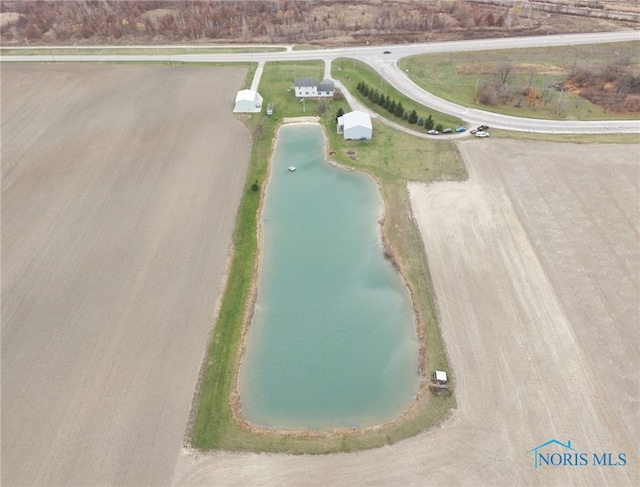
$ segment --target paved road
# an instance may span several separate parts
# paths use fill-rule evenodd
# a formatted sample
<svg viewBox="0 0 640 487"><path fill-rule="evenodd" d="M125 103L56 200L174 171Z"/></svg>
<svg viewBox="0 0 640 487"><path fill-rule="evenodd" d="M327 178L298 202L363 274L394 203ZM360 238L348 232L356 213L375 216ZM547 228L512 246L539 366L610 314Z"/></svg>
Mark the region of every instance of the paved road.
<svg viewBox="0 0 640 487"><path fill-rule="evenodd" d="M575 121L543 120L513 117L464 107L435 96L413 83L397 66L398 59L416 54L471 51L569 45L640 40L640 31L613 32L475 40L381 46L345 47L346 48L295 51L289 46L283 46L286 50L281 52L159 55L49 55L1 56L0 62L91 62L95 61L128 62L157 61L166 62L265 62L269 61L318 60L330 61L340 57L348 57L358 59L370 65L399 90L418 102L428 107L459 118L472 125L487 123L492 127L518 131L548 133L640 133L640 120L602 121ZM66 47L72 52L79 52L79 47ZM149 48L149 46L128 46L132 48ZM384 50L392 53L385 55Z"/></svg>

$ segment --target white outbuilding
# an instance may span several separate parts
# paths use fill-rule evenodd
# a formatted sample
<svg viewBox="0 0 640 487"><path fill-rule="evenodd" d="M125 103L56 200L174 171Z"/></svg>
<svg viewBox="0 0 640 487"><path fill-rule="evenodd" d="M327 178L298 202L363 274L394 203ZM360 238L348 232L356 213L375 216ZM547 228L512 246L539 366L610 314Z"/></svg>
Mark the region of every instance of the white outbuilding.
<svg viewBox="0 0 640 487"><path fill-rule="evenodd" d="M238 92L236 97L233 111L234 113L241 112L249 112L256 113L261 111L263 100L262 96L258 92L253 90L246 89Z"/></svg>
<svg viewBox="0 0 640 487"><path fill-rule="evenodd" d="M434 374L434 378L436 382L443 384L447 383L447 376L446 372L442 371L436 370Z"/></svg>
<svg viewBox="0 0 640 487"><path fill-rule="evenodd" d="M368 140L372 138L372 125L370 115L361 111L352 111L352 112L345 114L337 119L338 127L338 133L342 133L345 140Z"/></svg>

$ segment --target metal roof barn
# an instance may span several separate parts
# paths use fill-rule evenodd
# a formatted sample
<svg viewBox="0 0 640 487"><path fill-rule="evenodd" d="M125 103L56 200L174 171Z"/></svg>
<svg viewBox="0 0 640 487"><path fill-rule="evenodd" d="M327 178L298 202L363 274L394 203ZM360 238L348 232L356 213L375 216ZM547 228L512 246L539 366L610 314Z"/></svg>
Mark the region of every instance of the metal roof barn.
<svg viewBox="0 0 640 487"><path fill-rule="evenodd" d="M338 118L338 130L343 133L344 140L369 140L372 136L372 123L369 114L359 111L353 111Z"/></svg>
<svg viewBox="0 0 640 487"><path fill-rule="evenodd" d="M257 91L246 89L238 92L235 99L235 103L233 111L234 113L243 112L249 112L256 113L261 111L263 100L262 96Z"/></svg>

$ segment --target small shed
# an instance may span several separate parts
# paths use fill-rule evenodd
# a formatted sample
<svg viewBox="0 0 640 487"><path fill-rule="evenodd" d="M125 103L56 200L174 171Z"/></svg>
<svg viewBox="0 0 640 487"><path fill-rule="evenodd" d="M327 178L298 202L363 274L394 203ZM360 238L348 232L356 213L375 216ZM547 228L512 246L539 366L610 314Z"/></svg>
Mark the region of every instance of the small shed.
<svg viewBox="0 0 640 487"><path fill-rule="evenodd" d="M256 113L261 111L263 99L261 95L257 91L246 89L238 92L236 97L233 111L234 113L243 112L247 112Z"/></svg>
<svg viewBox="0 0 640 487"><path fill-rule="evenodd" d="M441 384L443 384L447 383L447 376L446 372L442 371L436 370L434 374L435 381Z"/></svg>
<svg viewBox="0 0 640 487"><path fill-rule="evenodd" d="M372 138L372 125L370 116L367 113L359 111L352 111L342 116L337 119L338 127L338 133L342 133L345 140L368 140Z"/></svg>

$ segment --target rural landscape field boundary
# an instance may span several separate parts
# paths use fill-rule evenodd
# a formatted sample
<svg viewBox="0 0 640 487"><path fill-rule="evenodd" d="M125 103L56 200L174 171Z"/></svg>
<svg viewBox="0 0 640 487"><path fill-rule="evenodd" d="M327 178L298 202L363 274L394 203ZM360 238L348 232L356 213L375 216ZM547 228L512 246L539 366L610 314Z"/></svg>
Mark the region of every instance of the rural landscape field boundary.
<svg viewBox="0 0 640 487"><path fill-rule="evenodd" d="M234 422L230 402L238 356L232 352L240 347L242 327L248 318L250 303L250 288L255 277L258 249L255 235L261 195L255 188L264 188L275 133L281 121L276 117L253 116L245 121L255 137L243 202L240 207L234 239L234 250L227 290L222 302L220 314L213 332L212 344L206 361L209 371L204 373L199 402L189 444L198 449L220 449L309 453L346 451L383 445L414 434L440 422L454 404L454 398L426 394L426 383L421 383L421 397L399 423L375 428L370 431L342 431L332 434L307 434L276 432L254 435ZM449 141L435 141L430 143L376 124L376 138L368 142L347 142L348 147L358 153L357 161L352 160L345 151L345 143L335 130L335 114L339 108L348 109L346 102L333 100L327 107L322 102L310 101L305 110L318 115L327 139L328 157L345 166L368 171L379 183L385 203L385 220L382 228L385 244L404 275L412 295L417 316L429 344L424 360L426 370L436 367L446 368L446 356L437 326L437 313L431 290L426 260L414 222L405 218L410 210L406 188L407 179L429 180L456 179L467 177L455 148ZM292 63L266 63L260 90L266 100L273 101L278 117L304 115L299 104L287 89L296 72L300 76L322 76L322 62ZM394 152L402 150L411 150L411 156L395 159ZM429 168L427 153L437 155ZM223 380L213 380L217 376L222 376ZM409 161L403 167L401 160Z"/></svg>
<svg viewBox="0 0 640 487"><path fill-rule="evenodd" d="M467 413L478 414L477 408L475 410L466 402L468 399L464 389L470 390L469 384L463 382L474 376L472 369L478 363L461 359L459 352L468 346L465 359L471 360L471 357L477 353L481 357L481 349L474 348L473 340L466 336L458 340L466 331L463 321L454 316L457 308L455 301L457 290L454 284L446 293L442 294L442 273L431 272L435 267L430 266L434 254L426 253L426 238L421 233L423 222L412 203L413 196L409 188L427 187L431 189L441 184L465 186L469 177L468 171L489 169L494 170L494 174L506 174L504 167L498 171L491 169L493 163L485 161L498 160L501 153L496 149L507 148L513 152L514 162L521 155L516 153L523 147L534 147L535 144L504 144L507 140L492 140L492 139L507 139L543 140L549 143L547 146L539 145L553 155L553 142L564 141L576 143L573 146L566 145L562 150L584 154L587 165L594 162L587 157L589 151L583 148L576 149L577 144L637 144L628 146L628 150L634 150L637 154L639 126L637 119L632 116L620 116L627 120L601 120L602 116L600 113L594 119L581 124L582 119L572 125L573 118L590 118L588 110L581 110L573 114L568 110L563 112L559 109L563 103L577 103L562 88L550 102L558 116L562 112L563 117L550 122L557 122L559 128L562 123L567 132L564 134L545 134L543 124L546 120L540 120L540 133L521 131L522 129L513 124L512 130L495 128L500 125L498 122L491 129L491 139L477 139L468 135L440 135L429 139L413 136L397 128L391 127L383 122L385 117L395 122L393 115L388 114L373 102L357 93L357 84L363 81L385 92L387 96L404 97L407 93L407 106L421 112L419 116L432 114L445 126L456 126L459 122L457 119L421 105L418 101L432 95L424 93L415 97L416 91L403 91L405 85L393 83L398 80L397 73L391 77L379 76L374 71L383 65L390 66L396 62L377 48L375 53L367 48L354 48L354 55L363 61L362 65L359 62L343 57L341 58L334 52L319 53L314 59L317 61L296 60L287 62L267 60L259 89L266 103L275 104L275 111L271 117L261 114L248 115L247 113L227 120L226 124L221 123L216 129L219 136L225 129L236 136L238 135L236 123L244 125L246 138L239 138L238 146L242 145L245 152L241 159L242 171L238 172L237 166L233 166L235 160L225 156L224 163L216 160L217 154L208 153L211 158L195 170L180 171L182 154L167 151L166 154L149 151L140 156L140 160L148 161L152 155L162 161L162 166L136 164L133 175L139 178L139 190L148 190L157 186L149 184L150 178L142 178L149 169L151 175L166 182L168 174L176 175L168 181L175 183L167 192L160 195L159 204L155 205L156 211L151 216L158 219L139 218L145 225L152 225L161 220L166 225L156 225L158 233L170 229L179 219L188 222L193 215L187 214L187 218L174 218L178 211L182 211L186 208L178 204L172 204L172 198L180 199L180 202L190 201L189 198L203 197L209 194L206 190L189 194L188 188L198 186L198 172L203 171L210 175L219 169L229 172L217 180L223 179L231 174L230 179L234 177L235 185L229 185L230 188L235 188L239 201L225 206L223 209L215 204L207 206L220 209L218 214L223 215L228 223L227 239L233 226L233 245L228 257L226 272L224 277L224 290L214 296L201 298L193 308L196 309L202 303L209 303L212 307L218 296L215 323L210 323L208 328L201 325L210 318L208 313L204 319L189 319L186 312L170 320L173 325L186 325L188 321L194 329L200 325L201 337L195 341L194 335L184 332L182 337L172 338L173 330L154 328L154 326L165 326L169 313L154 320L156 322L149 328L150 324L143 321L150 315L145 313L148 310L132 309L116 305L111 307L111 313L120 313L124 309L128 316L122 316L118 323L119 336L114 337L106 334L106 348L90 344L84 351L93 354L90 358L93 369L91 373L84 372L77 385L82 386L69 391L74 394L74 403L82 408L80 416L74 415L74 408L63 409L65 416L63 424L50 422L50 429L41 433L56 433L55 429L72 432L65 436L58 433L53 442L59 449L52 449L54 453L42 453L47 447L47 442L31 443L33 451L48 462L32 462L38 466L21 465L21 454L12 453L14 474L37 472L41 479L46 474L48 479L61 478L58 483L75 483L79 477L90 478L90 475L82 475L89 472L101 478L118 478L134 479L134 484L155 484L159 482L149 480L164 475L166 479L167 470L175 466L166 459L172 455L171 448L179 449L179 439L176 441L176 430L179 437L183 433L182 423L187 416L188 403L195 385L188 382L196 377L197 363L192 363L191 374L173 386L174 393L159 398L161 388L150 390L154 383L162 383L163 372L169 380L178 377L171 367L184 372L184 364L191 359L191 362L199 362L202 352L175 354L175 343L181 343L185 351L196 342L196 347L206 348L203 337L209 328L206 354L204 356L199 371L197 388L193 398L186 432L183 438L183 454L178 461L183 462L188 457L188 462L201 455L203 466L211 460L214 465L216 482L224 482L230 472L220 472L231 464L233 469L249 465L252 470L246 472L247 484L261 485L264 479L261 475L265 471L273 472L275 481L286 477L288 481L294 483L296 466L311 466L311 470L320 469L315 471L316 479L320 478L319 486L329 483L327 479L338 479L352 471L352 468L360 464L366 479L369 478L371 484L383 477L393 483L414 483L416 478L426 479L431 469L434 471L433 481L444 484L460 483L450 479L488 479L476 471L479 459L488 461L488 471L499 474L497 478L504 484L517 483L516 480L533 478L520 467L523 454L517 452L526 451L538 440L531 435L539 434L542 429L550 435L565 434L542 426L540 421L524 429L516 423L528 420L536 414L534 404L529 408L526 395L532 390L538 394L542 391L549 395L549 401L557 401L554 406L560 412L567 398L533 382L527 387L510 387L514 394L522 396L518 401L520 414L513 422L508 417L494 418L487 414L483 424L475 425ZM291 432L263 431L258 434L239 424L234 418L233 406L235 380L238 366L238 351L242 349L242 324L247 324L251 307L251 286L254 284L259 257L259 243L256 235L260 206L268 179L269 164L275 142L275 133L287 119L299 119L300 117L313 117L322 127L326 138L326 160L353 170L368 172L378 182L385 206L384 220L380 223L386 256L399 269L408 285L418 322L418 335L421 341L421 374L424 382L425 375L435 369L448 370L455 394L449 396L432 396L421 383L421 392L425 391L407 414L391 423L364 430L341 430L321 434ZM369 141L343 141L342 136L336 133L336 117L340 111L350 111L349 103L339 96L331 100L306 100L306 104L296 100L292 89L292 82L297 77L315 77L320 80L333 59L333 70L331 72L336 80L341 80L344 87L350 91L349 99L355 99L365 111L372 111L374 137ZM264 52L256 55L233 50L228 55L213 54L209 61L189 54L182 54L162 60L161 57L148 61L83 59L67 60L75 64L66 65L54 54L44 62L53 62L48 68L58 74L69 67L80 67L80 62L89 61L113 66L111 63L148 65L149 69L158 68L158 64L166 65L166 69L162 69L159 78L172 71L173 77L168 77L176 83L178 71L189 64L192 67L183 69L217 69L217 66L231 66L233 64L246 67L247 72L243 87L249 87L259 62L261 67L269 55L281 60L280 54L294 54L289 46L286 52ZM82 214L81 206L60 191L54 192L56 179L49 177L49 170L64 183L66 176L78 178L91 164L103 165L100 177L110 177L115 174L108 171L115 162L128 161L131 154L126 149L112 147L109 153L113 160L105 163L103 153L95 159L85 155L88 145L80 148L74 157L59 158L63 166L52 158L51 162L57 162L49 165L45 163L43 173L34 173L33 180L38 184L44 182L52 197L61 205L49 205L52 210L60 211L59 215L65 215L67 209L72 207L78 218L89 218L96 214ZM80 140L76 135L86 136L87 130L106 120L116 120L120 113L107 118L106 113L112 113L117 102L107 107L108 96L96 96L95 90L79 103L73 95L65 98L66 105L61 110L68 122L63 126L64 132L53 130L51 132L56 139L62 134L62 142ZM108 271L94 276L91 271L95 271L95 262L102 262L102 259L125 251L129 256L137 251L132 245L124 245L124 239L120 242L121 233L108 231L128 219L125 218L113 225L97 226L98 229L91 238L98 234L101 243L87 250L88 254L84 255L84 265L88 272L85 274L82 268L76 268L77 259L67 261L72 276L67 282L70 284L88 279L89 291L102 291L102 283L107 290L111 282L100 281L99 277L108 276ZM84 206L93 209L105 210L102 218L113 218L113 211L121 211L128 203L133 202L135 211L128 212L127 217L141 216L145 214L136 212L148 203L134 185L135 178L119 177L118 181L110 180L108 185L96 186L96 189L92 191L105 197L101 202L90 201ZM179 142L191 148L187 132L190 123L198 123L199 117L193 117L193 108L186 118L178 108L178 97L166 99L166 103L152 103L151 107L136 111L136 104L123 105L123 112L130 110L130 113L144 119L144 113L157 113L153 121L159 123L163 130L170 132L172 136L178 135ZM174 242L171 237L149 238L144 242L151 246L156 245L155 251L143 253L142 268L132 264L126 277L136 272L149 272L150 269L165 268L159 263L161 260L182 270L195 261L195 257L169 256L169 258L160 259L163 250ZM154 436L139 434L140 440L134 438L135 429L122 433L122 426L131 423L135 427L148 427L149 421L157 421L172 427L172 439L166 443L172 445L164 448L143 448L141 445ZM483 441L491 437L494 444L504 439L499 436L507 430L501 429L503 424L515 432L509 440L513 451L504 452L516 466L519 477L512 476L511 469L495 459L500 455ZM584 397L585 400L596 406L596 408L619 404L610 400L600 384L588 393L582 393L580 387L570 382L564 384L567 390L575 386L576 398ZM495 390L503 384L495 377L476 375L476 404L482 404L481 417L485 410L492 410L493 404L489 400L484 404L485 398L482 387L486 383ZM603 438L610 435L612 439L629 438L628 427L627 432L599 423L599 416L593 416L586 428L592 428L596 434L592 438ZM134 381L115 382L116 373L128 373L140 378L141 374L154 375L156 382L149 380L149 390L132 391L136 389ZM147 294L157 293L158 297L173 285L180 286L182 291L190 289L187 281L154 279ZM148 142L150 119L148 126L145 120L140 120L134 128L136 136L118 134L119 140ZM24 104L29 109L16 109L17 104L14 103L14 114L21 113L12 120L12 128L27 126L25 121L31 113L39 113L38 108ZM140 335L145 335L151 345L161 340L171 340L172 344L165 344L165 349L172 351L158 360L158 347L149 346L146 357L144 347L139 347ZM475 459L474 463L462 467L460 472L453 472L458 467L449 461L447 456L465 451L466 458ZM99 313L108 308L106 305L95 306L95 302L103 302L99 297L90 297L94 300L93 308L88 298L81 303L86 306L85 313L89 316L94 312ZM29 450L29 441L35 441L14 428L13 443L20 444L24 451ZM129 304L136 302L136 292L148 288L139 284L144 282L144 273L136 276L134 292L127 295ZM141 357L136 368L127 369L127 361L109 360L125 352L127 357ZM476 320L479 334L483 331L494 331L490 314L486 315L484 320ZM54 344L67 339L63 334L51 335L48 342L39 347L44 356L52 343ZM445 234L439 236L446 249L448 237L453 239L458 230L467 233L469 225L464 221L450 235ZM360 455L335 455L335 456L300 455L300 454L338 453L369 449ZM563 175L564 181L574 183L571 170L584 162L574 157L574 165ZM185 312L168 298L155 311L165 305L171 312ZM62 238L76 238L77 227L75 229L71 225L78 222L67 221L68 237L65 232ZM114 441L93 442L94 438L113 434L107 426L112 422ZM453 310L454 314L449 314L447 322L448 332L459 333L457 338L443 331L442 316ZM444 446L441 453L421 451L419 454L411 451L415 447L419 449ZM97 462L78 462L78 466L74 466L74 455L83 459L83 455L99 459ZM597 128L598 134L586 135L579 131L589 124ZM410 467L404 472L401 469L386 472L392 464L397 464L402 454L401 465ZM204 136L204 144L197 142L193 145L202 150L211 149L210 140ZM230 101L216 97L216 110L232 109L229 107L222 107ZM467 66L461 70L470 69L487 74L492 69L488 67ZM627 160L629 152L615 150L609 152L621 154L620 159L625 159L628 165L633 166L633 161ZM211 218L200 228L204 228L214 217L201 211L193 213L204 219ZM626 440L620 442L628 451L634 451L637 458L637 448ZM20 62L17 58L11 60L0 57L3 67L14 62L17 69ZM199 92L209 96L216 90L211 90L215 83L201 88ZM418 128L407 121L397 121L403 130ZM121 186L124 181L126 186L126 202L121 196L123 194L112 190ZM478 125L469 123L475 119L459 111L460 117L468 122L467 128ZM12 332L19 328L20 320L15 318L9 325L3 325L3 334L6 326L12 326ZM170 120L170 106L182 118L179 122ZM468 99L471 88L468 80L460 81ZM144 465L151 455L149 452L162 450L150 465ZM570 424L573 429L570 434L579 426L578 418L571 418L565 424ZM255 451L294 454L294 455L254 455ZM196 282L194 289L200 292L217 288L214 286L198 286ZM635 474L629 469L617 477L627 480ZM73 245L79 246L87 241L87 234L81 234L82 240L73 240ZM117 463L113 458L119 456L123 465L116 468L116 473L109 469ZM625 404L622 414L631 414L638 411ZM39 228L54 228L56 222L53 218ZM631 186L638 181L628 177L625 180L622 172L616 176L625 182L631 181ZM341 472L333 472L332 458L338 459L336 465L340 465ZM567 347L566 349L576 354L584 354L579 347ZM119 412L110 416L107 408L100 409L106 401L111 409ZM96 394L89 400L84 399L84 393L89 389ZM408 69L417 71L431 69L415 64ZM16 309L16 303L21 304L11 296L6 303ZM88 113L95 119L80 128ZM109 95L120 94L122 87L111 88ZM113 296L127 288L124 286L112 288ZM276 468L280 465L294 465L292 470L282 470ZM628 209L633 208L622 197L620 206ZM422 455L434 463L422 467ZM482 286L491 279L476 284L475 288L482 294ZM364 464L364 459L374 460L372 470ZM35 205L35 197L27 205L14 205L16 207L31 208L31 203ZM99 255L93 250L104 245L105 253ZM413 79L429 89L428 80ZM485 347L491 349L494 343L490 339L485 339ZM457 108L463 111L466 103L462 97ZM481 445L477 453L470 451L470 445ZM508 320L499 325L505 330L510 330ZM483 303L479 309L490 313L490 307ZM47 404L37 404L32 400L30 406L46 408ZM205 240L199 238L196 229L194 242L204 243ZM181 93L176 84L172 85L171 93ZM102 367L107 360L114 366L108 370ZM87 448L82 451L73 450L79 443ZM395 444L392 451L377 447ZM215 116L216 112L210 109L203 117ZM15 224L13 233L21 238L20 230ZM548 405L543 394L537 404ZM39 287L43 281L31 276L31 282L36 282ZM181 400L182 412L172 407ZM37 69L36 63L41 62L33 58L30 68ZM15 282L19 285L29 285L29 279ZM9 149L16 151L17 145L6 142ZM117 341L133 332L133 339ZM596 447L596 440L585 442L589 447ZM518 119L524 124L536 122L525 118ZM632 319L617 320L625 324L635 323ZM607 155L601 150L598 154L605 155L597 161L599 165ZM245 73L237 73L233 86ZM438 308L439 305L449 302L447 310ZM50 360L53 366L64 366L56 360ZM609 181L605 166L602 173L606 176L600 179ZM138 97L141 104L148 102L143 95ZM489 113L472 109L471 111L485 116ZM478 166L474 158L487 159ZM446 219L446 212L441 212L445 219L443 228L450 223ZM73 356L59 353L68 362ZM528 161L529 168L538 164L538 161ZM227 98L235 88L227 86ZM86 163L86 167L72 167L76 163ZM527 437L519 437L518 432L527 431ZM582 378L588 381L592 379L588 372ZM542 415L549 425L552 425L550 417ZM502 357L502 350L498 347L496 357ZM59 86L60 92L68 85L63 82ZM13 259L14 262L28 262L28 259ZM511 404L506 398L501 401L501 405ZM126 393L129 400L121 401L121 396ZM83 292L67 293L70 298ZM516 350L521 342L512 345L511 350ZM78 186L83 197L91 192L82 192L82 187ZM154 472L161 463L162 473ZM564 313L551 313L551 319ZM189 161L203 162L196 156ZM514 369L522 365L511 361ZM12 162L20 161L20 157L10 158ZM244 165L249 161L245 179ZM95 377L106 379L104 382L93 380ZM24 361L14 360L21 368ZM460 274L460 283L465 283L463 274ZM632 339L624 345L632 348ZM584 256L589 257L589 250L583 250ZM116 78L113 75L107 81L109 84ZM158 436L163 431L159 427L155 434ZM528 374L525 368L520 369L521 374ZM608 193L620 196L614 189ZM493 233L485 236L488 243ZM528 329L537 332L541 330L537 327ZM56 301L48 288L48 296ZM22 310L23 316L33 312ZM103 455L103 451L111 455L110 459ZM133 280L121 279L130 285ZM86 438L91 438L92 442L83 443ZM496 301L502 303L502 296L497 297ZM628 255L633 256L634 249L629 250ZM3 457L8 449L3 445ZM402 47L397 45L399 57ZM221 280L216 273L216 284ZM102 338L96 333L91 338ZM588 473L579 478L590 478ZM476 373L484 367L475 367ZM68 455L59 462L59 456ZM76 367L79 371L84 371L84 367ZM127 164L117 165L126 169ZM159 340L152 343L152 336ZM240 198L240 186L244 184ZM207 250L213 254L213 246ZM553 342L547 349L553 350ZM54 388L54 380L48 386ZM553 322L550 320L538 320L542 322ZM158 167L169 169L163 172ZM479 263L482 259L471 259ZM500 368L494 367L492 374ZM119 420L117 414L124 413ZM122 452L133 452L130 456ZM97 177L92 179L93 182L99 181ZM220 252L214 257L219 260ZM466 311L473 314L471 307ZM521 181L521 188L527 185ZM627 301L633 303L633 296ZM466 339L471 345L464 345ZM98 430L91 430L93 424ZM179 148L178 142L172 147ZM545 481L554 477L546 476ZM200 110L204 104L196 106ZM102 114L102 119L94 114ZM149 231L147 237L156 230ZM507 355L510 347L505 347ZM32 431L28 433L36 439ZM637 174L632 171L624 174ZM105 211L111 208L112 214ZM91 140L101 139L93 136ZM626 230L634 225L628 224ZM611 318L612 312L605 316ZM618 375L625 379L624 373ZM126 390L122 392L121 383ZM634 400L632 392L628 395ZM421 477L414 476L417 471ZM472 261L470 268L475 269ZM631 45L637 47L637 41ZM575 193L584 196L587 193ZM633 198L627 198L628 201L634 201ZM606 233L615 236L615 232ZM188 297L184 298L184 303L188 301ZM166 407L166 403L175 402ZM389 462L385 453L389 453ZM404 80L404 73L399 73ZM510 167L508 160L505 167ZM22 218L25 223L29 218ZM35 251L42 251L42 246ZM502 361L509 365L509 360ZM105 341L98 341L99 344L105 343ZM45 201L44 197L37 201ZM481 343L481 339L477 339L477 343ZM499 390L497 397L503 392ZM148 411L156 411L154 415ZM249 145L251 144L249 160ZM3 187L3 197L6 189ZM202 251L202 245L197 250ZM56 261L50 258L48 262ZM50 279L50 282L55 282L55 279ZM32 307L38 312L38 307ZM442 429L434 426L444 426ZM637 197L637 183L635 190ZM475 274L471 274L472 281ZM47 318L40 321L47 322ZM19 397L19 393L12 396ZM541 181L544 177L538 176Z"/></svg>
<svg viewBox="0 0 640 487"><path fill-rule="evenodd" d="M418 170L409 163L405 169L396 160L411 161L405 157L396 158L391 155L399 146L397 131L375 124L376 138L367 142L347 142L359 154L356 161L341 149L345 143L335 130L335 113L339 108L350 109L344 100L308 101L306 110L317 116L323 126L327 142L327 158L337 160L342 166L365 170L377 180L385 202L385 218L382 229L383 241L406 280L411 293L418 321L423 328L429 348L421 359L423 366L420 393L416 401L400 420L374 428L317 433L285 432L253 427L243 422L238 411L238 398L233 386L237 372L237 356L223 367L230 381L223 395L218 382L218 406L204 406L210 411L217 411L214 428L195 421L187 444L198 449L217 449L308 453L350 451L393 443L399 439L416 434L442 421L455 403L455 397L447 398L450 402L427 413L425 404L432 406L447 399L425 395L426 387L424 371L440 368L449 369L438 326L437 307L420 236L415 223L400 216L412 213L405 186L408 181L460 180L468 177L452 140L435 140L426 144L411 136L409 146L431 147L429 152L437 154L432 163L441 170L429 173L434 168L427 165ZM257 268L258 245L250 231L257 223L261 198L256 198L266 183L267 167L282 115L305 116L287 88L294 76L322 77L322 62L265 63L265 76L259 90L267 100L274 102L278 116L265 118L260 116L243 119L255 137L245 196L248 204L239 210L238 225L244 226L237 234L241 243L239 247L253 263L251 274L247 266L240 274L231 265L231 276L245 275L242 279L234 279L228 313L245 326L251 315L251 294L236 287L243 280L253 287ZM373 84L378 83L385 93L405 100L410 109L419 106L379 78L371 68L357 61L338 59L333 62L332 74L352 90L359 81L366 80ZM545 136L546 140L616 141L629 142L634 137L627 135L589 136L555 135ZM241 348L241 334L229 340L237 345L218 353L211 352L206 362L212 367L219 356ZM432 113L438 120L455 125L459 121L422 107L423 113ZM362 103L383 116L369 100L361 98ZM220 341L223 333L216 330L221 322L219 317L213 336ZM453 166L441 165L442 158L458 161ZM498 136L513 137L515 133L499 130ZM535 138L535 134L516 134L516 138ZM229 413L219 414L222 407L227 408ZM392 159L396 159L393 169L388 167ZM462 168L446 173L456 165ZM221 309L225 312L224 299ZM252 440L247 434L256 436Z"/></svg>

